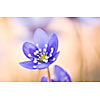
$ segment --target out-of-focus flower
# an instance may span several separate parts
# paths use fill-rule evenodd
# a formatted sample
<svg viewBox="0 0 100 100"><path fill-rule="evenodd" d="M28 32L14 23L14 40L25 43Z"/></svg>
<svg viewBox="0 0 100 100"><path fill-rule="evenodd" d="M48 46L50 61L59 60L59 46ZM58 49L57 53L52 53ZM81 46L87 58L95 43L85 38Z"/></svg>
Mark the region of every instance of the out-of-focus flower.
<svg viewBox="0 0 100 100"><path fill-rule="evenodd" d="M33 39L35 44L29 43L30 42L25 42L23 45L23 51L26 57L30 59L30 61L20 62L20 65L24 67L25 68L33 70L36 69L43 69L49 67L49 65L56 61L57 58L59 54L59 52L57 52L58 48L58 39L55 33L52 35L50 39L49 38L45 32L44 30L43 32L43 30L39 28L35 31Z"/></svg>
<svg viewBox="0 0 100 100"><path fill-rule="evenodd" d="M70 17L68 18L73 19L79 22L89 26L94 26L100 24L99 22L100 18L98 17Z"/></svg>
<svg viewBox="0 0 100 100"><path fill-rule="evenodd" d="M43 28L49 24L49 22L54 18L52 17L17 17L16 19L24 26L30 30L32 30L39 27Z"/></svg>
<svg viewBox="0 0 100 100"><path fill-rule="evenodd" d="M98 24L98 22L99 18L93 17L78 17L80 18L76 18L81 22L86 23L88 25L94 25Z"/></svg>
<svg viewBox="0 0 100 100"><path fill-rule="evenodd" d="M72 82L70 75L63 69L59 66L57 65L54 66L54 70L55 78L50 80L52 81L50 82ZM41 78L41 82L48 82L48 78L44 76Z"/></svg>

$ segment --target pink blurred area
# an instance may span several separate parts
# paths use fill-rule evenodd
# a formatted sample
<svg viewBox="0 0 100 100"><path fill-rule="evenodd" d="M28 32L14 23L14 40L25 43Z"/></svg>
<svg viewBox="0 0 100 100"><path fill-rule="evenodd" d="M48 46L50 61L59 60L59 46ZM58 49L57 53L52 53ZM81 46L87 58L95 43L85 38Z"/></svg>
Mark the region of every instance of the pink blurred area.
<svg viewBox="0 0 100 100"><path fill-rule="evenodd" d="M16 18L12 18L8 17L10 18L0 18L0 81L13 82L39 82L41 78L41 76L45 74L47 70L29 70L24 68L19 65L19 62L27 60L27 59L24 55L22 50L22 46L25 41L33 42L33 40L34 30L39 27L39 28L43 28L47 33L49 35L53 33L57 33L59 40L59 48L60 54L57 61L54 64L50 65L50 71L52 76L54 76L53 73L53 68L55 64L56 64L62 67L69 72L72 78L72 81L76 82L77 81L100 81L100 20L98 17L96 20L92 19L83 20L78 20L78 18L59 18L61 17L55 18L48 18L44 17L38 18L40 17L34 18ZM85 22L85 21L89 21L89 24Z"/></svg>

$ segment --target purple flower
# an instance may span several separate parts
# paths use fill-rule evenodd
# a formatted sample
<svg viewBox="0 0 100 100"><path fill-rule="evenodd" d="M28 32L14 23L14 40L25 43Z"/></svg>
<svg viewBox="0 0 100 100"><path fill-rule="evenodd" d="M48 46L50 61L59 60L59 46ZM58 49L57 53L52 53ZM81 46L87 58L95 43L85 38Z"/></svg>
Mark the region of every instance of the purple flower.
<svg viewBox="0 0 100 100"><path fill-rule="evenodd" d="M50 82L72 82L70 75L63 69L57 65L55 65L54 70L55 78L50 80L52 81ZM48 78L43 76L41 79L41 82L48 82Z"/></svg>
<svg viewBox="0 0 100 100"><path fill-rule="evenodd" d="M49 65L56 61L57 58L59 54L59 52L57 52L58 48L58 39L56 34L53 34L49 40L49 38L46 33L46 32L39 28L34 32L34 38L33 36L34 44L27 42L26 41L23 45L23 51L26 57L29 58L30 61L19 62L21 63L19 64L25 68L32 70L37 69L43 69L49 67Z"/></svg>
<svg viewBox="0 0 100 100"><path fill-rule="evenodd" d="M79 22L89 26L94 26L99 24L99 22L100 18L98 17L70 17L68 18L73 19Z"/></svg>
<svg viewBox="0 0 100 100"><path fill-rule="evenodd" d="M30 30L28 31L32 31L36 28L39 27L43 28L49 24L49 22L54 18L52 17L16 17L16 18L18 21L19 22L25 27L28 29Z"/></svg>

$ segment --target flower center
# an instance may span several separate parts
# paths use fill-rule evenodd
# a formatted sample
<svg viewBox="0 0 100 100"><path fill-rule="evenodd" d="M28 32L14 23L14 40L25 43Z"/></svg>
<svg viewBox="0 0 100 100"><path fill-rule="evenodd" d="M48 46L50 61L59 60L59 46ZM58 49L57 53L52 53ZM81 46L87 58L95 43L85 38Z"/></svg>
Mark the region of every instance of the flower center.
<svg viewBox="0 0 100 100"><path fill-rule="evenodd" d="M47 53L45 54L44 52L43 55L42 53L40 57L39 55L39 61L44 62L48 63L46 62L48 62L48 58Z"/></svg>

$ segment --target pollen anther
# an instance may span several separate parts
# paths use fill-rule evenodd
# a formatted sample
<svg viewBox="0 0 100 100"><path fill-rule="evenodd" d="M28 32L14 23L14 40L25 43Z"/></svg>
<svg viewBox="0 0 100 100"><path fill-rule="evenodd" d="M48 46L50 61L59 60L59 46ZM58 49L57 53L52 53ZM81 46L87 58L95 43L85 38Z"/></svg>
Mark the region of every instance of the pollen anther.
<svg viewBox="0 0 100 100"><path fill-rule="evenodd" d="M39 49L40 52L43 50Z"/></svg>
<svg viewBox="0 0 100 100"><path fill-rule="evenodd" d="M41 64L39 61L38 64Z"/></svg>
<svg viewBox="0 0 100 100"><path fill-rule="evenodd" d="M43 51L46 52L46 49L44 47Z"/></svg>
<svg viewBox="0 0 100 100"><path fill-rule="evenodd" d="M52 54L50 52L49 56L52 57Z"/></svg>
<svg viewBox="0 0 100 100"><path fill-rule="evenodd" d="M29 57L31 57L31 54L28 54Z"/></svg>
<svg viewBox="0 0 100 100"><path fill-rule="evenodd" d="M53 53L54 49L55 48L51 48L51 53Z"/></svg>
<svg viewBox="0 0 100 100"><path fill-rule="evenodd" d="M33 68L36 68L38 66L33 66Z"/></svg>
<svg viewBox="0 0 100 100"><path fill-rule="evenodd" d="M43 62L47 63L49 61L47 59L43 59Z"/></svg>
<svg viewBox="0 0 100 100"><path fill-rule="evenodd" d="M55 61L55 58L53 58L53 61Z"/></svg>
<svg viewBox="0 0 100 100"><path fill-rule="evenodd" d="M40 47L38 46L40 45L36 44L37 47Z"/></svg>

